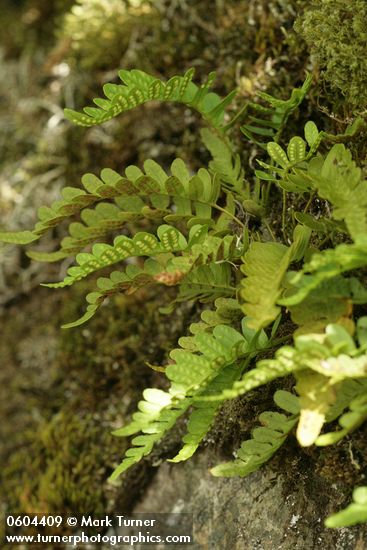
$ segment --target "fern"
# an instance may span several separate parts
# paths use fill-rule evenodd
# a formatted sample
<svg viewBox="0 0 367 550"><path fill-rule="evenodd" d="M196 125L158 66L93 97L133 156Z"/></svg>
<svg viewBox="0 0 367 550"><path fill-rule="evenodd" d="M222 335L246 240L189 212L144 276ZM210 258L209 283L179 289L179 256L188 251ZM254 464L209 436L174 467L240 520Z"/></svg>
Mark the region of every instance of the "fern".
<svg viewBox="0 0 367 550"><path fill-rule="evenodd" d="M367 487L361 486L353 490L353 502L348 507L343 510L328 517L325 521L325 526L328 527L335 528L348 527L360 523L367 522Z"/></svg>
<svg viewBox="0 0 367 550"><path fill-rule="evenodd" d="M76 256L76 260L80 267L74 266L68 269L68 274L62 282L58 283L51 283L44 285L53 288L60 288L71 285L98 270L107 267L130 257L158 255L169 252L184 250L188 245L186 238L176 229L168 225L163 225L158 228L156 237L150 233L144 232L137 233L132 239L125 236L116 237L112 246L105 244L95 244L92 249L92 253L81 253Z"/></svg>
<svg viewBox="0 0 367 550"><path fill-rule="evenodd" d="M280 312L279 308L275 305L279 299L282 292L281 285L289 265L294 260L302 258L310 237L310 230L302 226L297 226L294 233L294 242L290 248L278 243L265 243L253 242L244 257L244 263L242 270L246 277L243 281L242 297L246 302L243 307L245 314L252 318L252 326L257 329L264 327L274 320Z"/></svg>
<svg viewBox="0 0 367 550"><path fill-rule="evenodd" d="M245 112L252 110L259 114L259 116L249 115L250 124L246 124L241 127L242 133L250 140L261 147L266 149L266 144L257 140L257 136L271 138L278 141L289 117L298 107L305 97L312 83L312 77L308 75L301 88L297 88L293 89L289 100L281 100L263 92L258 92L258 97L270 106L268 108L256 103L248 103L245 107Z"/></svg>
<svg viewBox="0 0 367 550"><path fill-rule="evenodd" d="M223 123L223 117L226 106L230 104L236 94L236 90L232 92L224 99L209 90L215 78L215 72L210 73L206 82L200 86L195 85L192 81L195 69L191 68L182 76L174 76L168 82L164 82L140 70L119 70L119 77L123 84L105 84L103 90L106 98L93 100L97 107L85 107L83 114L70 109L65 109L65 116L74 123L83 126L91 126L101 124L120 114L152 100L157 100L165 102L178 102L189 106L196 110L215 128L220 128Z"/></svg>
<svg viewBox="0 0 367 550"><path fill-rule="evenodd" d="M219 134L219 135L205 128L201 130L201 137L203 142L211 154L214 159L208 164L212 172L219 175L222 181L229 189L233 189L240 194L244 192L244 174L239 155L233 155L233 148L226 138Z"/></svg>
<svg viewBox="0 0 367 550"><path fill-rule="evenodd" d="M318 253L313 254L310 261L304 265L303 270L290 274L289 281L292 286L293 292L288 296L279 300L279 303L286 306L292 306L301 302L313 291L327 281L336 277L345 272L364 267L367 265L367 254L365 246L354 244L350 245L342 244L332 249L328 249Z"/></svg>
<svg viewBox="0 0 367 550"><path fill-rule="evenodd" d="M145 390L144 394L145 400L138 404L139 412L134 413L132 422L127 426L115 432L115 435L130 435L141 431L144 435L134 438L132 442L134 447L126 452L126 457L112 475L112 479L114 479L133 464L142 459L173 425L179 416L185 412L192 403L194 396L200 394L203 386L207 386L219 373L222 368L229 365L248 352L248 343L242 334L225 325L218 325L213 330L212 334L201 332L195 337L198 353L194 353L181 349L174 350L169 354L175 363L167 366L165 372L171 383L169 393L155 390Z"/></svg>
<svg viewBox="0 0 367 550"><path fill-rule="evenodd" d="M177 455L169 461L175 463L187 460L194 454L213 423L220 407L221 403L215 403L197 400L193 404L194 409L190 416L187 427L187 433L183 438L184 445ZM239 375L239 368L233 364L223 370L212 382L208 384L205 390L202 394L204 396L221 391L227 387L231 387L234 381Z"/></svg>
<svg viewBox="0 0 367 550"><path fill-rule="evenodd" d="M260 415L259 419L263 426L254 429L252 435L252 439L244 441L237 452L235 461L221 464L211 469L211 473L215 476L228 477L239 476L244 477L255 471L271 458L274 454L284 443L288 435L296 424L299 410L299 407L296 396L284 391L277 391L274 396L274 400L279 407L292 415L289 416L275 412L265 412Z"/></svg>
<svg viewBox="0 0 367 550"><path fill-rule="evenodd" d="M316 441L316 445L321 446L325 446L337 443L347 435L359 427L367 418L367 390L365 393L357 397L350 402L349 407L350 410L339 418L339 423L342 429L337 431L326 433L319 436ZM366 369L366 357L363 361Z"/></svg>
<svg viewBox="0 0 367 550"><path fill-rule="evenodd" d="M116 436L133 436L132 445L112 476L112 480L145 457L184 414L188 419L182 449L170 460L177 463L192 456L207 435L225 399L233 399L273 381L288 377L288 385L294 378L297 396L280 390L275 393L275 403L288 414L264 411L259 418L263 426L254 429L251 440L243 442L234 462L219 465L211 471L216 476L248 475L273 456L294 428L300 446L335 444L367 420L367 317L357 317L367 299L365 272L367 261L367 182L344 144L366 127L360 117L342 134L333 135L320 131L312 120L307 122L302 136L292 136L287 144L281 137L289 117L304 99L312 81L310 77L284 101L263 93L258 96L268 105L248 104L228 122L225 111L237 92L222 99L210 90L214 72L201 87L193 83L193 68L182 76L174 76L167 83L140 70L120 71L121 84L105 84L105 99L94 99L96 107L86 107L82 113L66 109L66 117L82 126L94 126L151 100L181 103L199 112L208 126L201 131L202 140L212 158L208 167L193 173L181 159L175 159L167 171L150 159L142 167L128 166L122 174L105 168L100 175L84 174L81 188L65 187L59 200L38 210L38 220L32 231L0 232L0 241L16 244L31 244L70 218L67 233L57 250L48 253L38 248L27 253L34 260L52 262L67 258L76 259L63 281L45 285L54 288L66 287L102 270L93 291L87 295L87 309L80 319L63 326L72 328L90 319L108 297L155 284L177 288L173 301L160 311L169 314L179 302L191 301L208 303L186 337L179 338L179 347L171 352L168 366L151 366L165 375L170 385L167 390L147 388L130 423L116 432ZM258 160L259 169L250 178L232 144L229 131L245 112L249 117L241 132L268 152L269 160ZM270 210L269 197L284 201L281 224ZM293 212L286 201L290 192L299 211ZM338 420L340 430L329 425Z"/></svg>
<svg viewBox="0 0 367 550"><path fill-rule="evenodd" d="M174 256L167 261L161 260L160 262L151 258L145 261L143 267L128 265L125 271L115 271L107 278L98 278L97 283L97 289L93 292L89 293L86 298L89 303L86 313L75 322L66 324L62 328L71 328L84 323L92 317L106 298L122 291L132 292L142 286L157 283L172 286L180 283L180 289L175 302L196 298L201 300L214 298L217 294L224 295L233 293L234 288L230 286L230 271L225 262L234 260L241 250L237 248L237 243L234 237L228 236L223 239L207 235L207 226L193 226L190 231L186 251L182 250L182 256ZM167 255L168 249L160 252ZM205 271L209 269L209 277ZM213 276L216 284L212 284ZM203 291L207 283L206 293ZM201 263L207 264L200 268ZM153 249L151 253L158 254ZM216 261L224 262L218 265Z"/></svg>
<svg viewBox="0 0 367 550"><path fill-rule="evenodd" d="M183 220L190 226L203 221L209 225L212 225L212 211L220 191L218 178L210 176L206 169L200 169L197 175L191 177L187 168L181 159L176 159L171 166L171 176L168 176L158 164L151 160L144 162L145 173L135 166L128 166L123 177L109 169L102 170L100 178L92 174L83 175L82 181L85 191L69 187L62 190L63 200L54 202L50 207L41 207L38 213L40 220L31 232L9 233L0 233L0 240L13 243L27 244L40 238L45 232L59 224L65 219L80 212L83 223L74 223L69 226L70 237L64 238L60 251L51 254L31 252L30 256L37 260L46 261L57 261L63 257L73 255L85 246L110 231L118 229L127 221L132 221L141 218L163 219L168 222ZM106 203L98 204L95 210L86 207L107 199L115 199L115 205Z"/></svg>
<svg viewBox="0 0 367 550"><path fill-rule="evenodd" d="M292 320L298 325L297 334L321 331L329 324L335 323L349 316L354 304L363 304L367 303L367 289L362 285L358 279L353 277L347 278L340 276L336 276L331 279L323 281L299 301L294 300L294 304L290 305L286 298L289 293L291 303L295 288L290 284L288 289L284 291L284 298L280 300L280 304L285 301L290 312Z"/></svg>
<svg viewBox="0 0 367 550"><path fill-rule="evenodd" d="M210 401L233 399L250 391L268 383L276 379L287 376L303 368L296 360L296 353L294 349L288 345L279 349L274 359L264 360L259 361L256 366L244 374L241 380L235 382L232 388L223 390L220 394L206 397L202 399Z"/></svg>

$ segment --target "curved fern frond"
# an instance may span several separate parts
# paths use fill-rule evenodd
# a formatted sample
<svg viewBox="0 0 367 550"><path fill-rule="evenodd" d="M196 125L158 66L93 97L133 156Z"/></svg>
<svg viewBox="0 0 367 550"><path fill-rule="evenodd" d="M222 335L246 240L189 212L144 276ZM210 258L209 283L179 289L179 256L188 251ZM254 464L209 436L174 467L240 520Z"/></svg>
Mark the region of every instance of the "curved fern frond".
<svg viewBox="0 0 367 550"><path fill-rule="evenodd" d="M211 469L211 473L215 476L220 477L228 477L239 476L244 477L257 470L263 464L268 461L283 444L297 422L299 407L297 397L287 392L279 390L274 394L274 400L279 407L291 413L291 416L275 412L265 412L259 415L259 419L263 426L254 429L252 433L252 439L244 441L236 454L236 460L221 464Z"/></svg>
<svg viewBox="0 0 367 550"><path fill-rule="evenodd" d="M187 426L187 433L182 440L184 445L177 455L168 461L176 463L189 459L195 452L212 425L222 403L209 402L196 400L193 404L194 409L190 416ZM240 373L237 365L230 365L224 369L214 380L207 385L202 395L208 395L215 394L227 388L231 387L234 381Z"/></svg>
<svg viewBox="0 0 367 550"><path fill-rule="evenodd" d="M93 246L91 253L81 253L76 256L76 260L79 266L74 266L68 269L68 274L62 282L45 284L42 286L47 286L51 288L61 288L72 285L76 282L81 280L96 271L122 261L130 257L151 256L162 254L169 252L180 251L184 250L188 245L187 241L183 234L176 229L168 225L161 225L157 230L157 237L150 233L144 232L136 233L132 239L125 236L120 236L116 237L112 246L106 244L98 243Z"/></svg>
<svg viewBox="0 0 367 550"><path fill-rule="evenodd" d="M79 126L92 126L104 123L120 114L152 100L156 100L164 102L177 102L182 103L196 110L213 126L219 129L222 125L225 108L229 105L236 95L236 90L230 93L226 98L222 99L216 94L209 90L215 78L215 72L210 73L206 82L199 86L193 83L194 69L190 68L183 76L175 76L165 82L140 70L121 70L118 74L123 84L119 85L109 83L104 85L103 89L106 99L93 99L97 107L84 107L84 113L80 113L71 109L65 109L65 117Z"/></svg>
<svg viewBox="0 0 367 550"><path fill-rule="evenodd" d="M301 88L296 88L292 90L290 98L286 100L281 100L263 92L258 92L257 95L269 106L265 107L256 103L248 103L245 107L246 111L253 111L260 114L255 116L250 114L248 117L250 123L242 125L241 131L249 140L263 148L266 149L266 145L263 141L259 141L258 136L274 140L278 141L287 121L289 117L298 107L305 97L312 83L312 76L308 74Z"/></svg>
<svg viewBox="0 0 367 550"><path fill-rule="evenodd" d="M325 526L331 528L337 528L348 527L360 523L367 522L367 486L361 486L353 490L353 502L344 509L328 517L325 521Z"/></svg>
<svg viewBox="0 0 367 550"><path fill-rule="evenodd" d="M266 384L278 378L284 377L304 368L303 366L296 361L296 350L290 346L284 346L277 351L274 359L264 360L259 361L256 366L244 374L241 380L235 382L232 388L223 390L220 394L216 395L203 397L203 400L211 401L233 399L250 391L256 388Z"/></svg>
<svg viewBox="0 0 367 550"><path fill-rule="evenodd" d="M201 137L204 144L209 151L213 160L209 162L209 167L214 173L219 174L221 180L225 185L227 187L234 190L241 195L245 194L246 188L244 188L244 172L241 164L241 160L239 154L233 155L233 148L226 137L215 133L206 128L201 130Z"/></svg>
<svg viewBox="0 0 367 550"><path fill-rule="evenodd" d="M367 420L367 392L366 392L353 399L349 405L350 410L342 415L339 419L339 423L342 429L332 432L322 434L316 439L315 444L318 446L325 446L337 443L347 435L356 429Z"/></svg>
<svg viewBox="0 0 367 550"><path fill-rule="evenodd" d="M63 328L71 328L84 323L92 317L107 297L122 291L132 292L142 286L154 283L159 283L171 286L180 283L182 288L176 301L180 301L188 298L185 294L185 285L190 285L200 264L208 262L207 267L214 266L216 261L227 262L235 259L236 255L241 254L241 250L237 248L237 239L233 236L227 236L222 239L206 235L207 227L203 226L193 226L190 231L187 251L183 251L182 256L170 258L164 265L152 259L146 260L143 268L135 265L127 265L125 272L115 271L107 278L98 278L96 291L89 293L86 298L89 303L86 313L77 321L63 325ZM217 286L212 282L211 296L219 292L224 294L228 293L228 289L222 284ZM185 283L185 279L190 275L190 279ZM222 272L225 264L221 263Z"/></svg>
<svg viewBox="0 0 367 550"><path fill-rule="evenodd" d="M244 256L244 263L241 269L246 276L242 282L241 296L245 301L243 310L251 319L251 326L256 329L264 327L273 321L278 316L280 309L276 305L282 292L282 283L289 264L294 260L302 258L307 246L311 233L310 229L303 226L296 226L294 233L294 241L290 248L279 243L267 242L253 242Z"/></svg>
<svg viewBox="0 0 367 550"><path fill-rule="evenodd" d="M345 272L355 269L367 266L367 251L365 246L357 244L341 244L332 249L328 249L321 252L317 252L313 254L310 261L306 263L301 271L289 275L289 282L292 286L292 294L277 301L280 305L292 306L300 303L313 291L325 282L338 276Z"/></svg>
<svg viewBox="0 0 367 550"><path fill-rule="evenodd" d="M147 389L143 395L145 399L138 404L139 411L134 414L131 424L113 433L119 436L125 436L142 431L143 435L134 438L132 442L134 447L126 452L125 458L112 475L110 479L116 479L121 473L140 460L150 452L154 444L162 438L167 431L192 403L193 397L201 392L218 374L225 367L247 353L248 344L244 336L234 329L224 325L218 325L214 329L212 334L201 333L196 336L198 353L192 353L182 349L173 350L169 356L176 362L167 366L165 370L167 376L171 382L169 392Z"/></svg>
<svg viewBox="0 0 367 550"><path fill-rule="evenodd" d="M65 188L62 192L64 200L55 202L49 207L41 207L38 213L40 220L32 231L25 231L17 233L0 233L0 240L13 243L26 244L39 239L43 234L69 217L80 213L81 222L75 222L69 225L69 236L63 239L60 250L52 253L33 251L29 253L31 258L41 261L56 261L78 252L88 244L102 238L109 232L120 228L128 221L134 221L140 218L163 219L168 222L183 220L189 228L198 223L205 223L210 226L214 224L212 212L220 192L220 179L201 168L193 177L183 161L177 157L171 165L171 175L167 175L161 167L152 159L144 162L144 172L134 165L127 167L123 176L110 169L103 169L99 178L93 174L86 174L81 178L85 190L73 188ZM114 200L114 204L103 202L107 199ZM93 209L85 207L100 203Z"/></svg>

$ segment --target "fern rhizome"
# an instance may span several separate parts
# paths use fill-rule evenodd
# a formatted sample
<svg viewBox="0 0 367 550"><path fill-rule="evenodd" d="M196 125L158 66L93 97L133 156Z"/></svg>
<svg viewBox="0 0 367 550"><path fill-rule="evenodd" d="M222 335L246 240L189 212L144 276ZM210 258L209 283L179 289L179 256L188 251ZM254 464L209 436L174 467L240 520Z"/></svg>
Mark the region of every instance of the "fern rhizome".
<svg viewBox="0 0 367 550"><path fill-rule="evenodd" d="M250 439L243 442L233 461L217 465L211 470L214 476L245 476L258 468L273 455L293 432L302 447L332 445L351 433L367 419L367 316L363 316L367 302L366 274L367 262L367 183L346 145L355 134L364 130L364 121L358 118L343 134L333 135L320 131L312 120L305 125L302 136L295 136L284 144L283 132L288 120L305 97L311 84L310 77L284 101L261 92L258 103L249 103L230 119L226 111L236 95L236 90L223 99L211 91L214 73L200 87L192 81L194 69L164 82L139 70L119 71L121 84L105 84L103 99L94 99L95 107L87 107L80 113L66 108L65 116L80 126L95 126L149 101L179 102L197 111L206 123L200 135L213 160L195 173L178 157L166 171L153 160L146 160L143 167L128 166L122 175L106 167L99 175L84 174L81 187L66 187L62 192L62 199L38 210L39 220L31 231L1 232L0 241L23 245L33 243L62 221L76 215L58 249L48 253L34 249L27 254L36 261L54 262L66 258L76 258L63 281L46 284L53 289L71 285L100 270L111 267L110 275L98 278L95 289L88 294L85 315L64 327L78 326L92 317L108 296L153 284L177 287L176 299L165 309L169 314L181 300L206 303L200 322L190 325L190 336L184 335L170 354L170 363L163 370L170 384L169 389L147 388L130 423L115 432L116 436L134 436L130 449L112 475L112 480L145 457L182 415L188 415L187 430L181 449L171 462L185 461L195 453L225 400L233 399L274 380L287 377L295 382L293 391L276 390L274 411L261 413ZM230 138L232 129L240 119L246 122L240 130L256 147L259 155L256 172L247 176ZM331 527L366 520L365 489L355 491L355 503L327 521ZM151 230L128 235L128 230L142 220L149 220ZM284 205L278 219L270 216L272 202ZM290 195L300 211L288 211L287 200ZM280 331L285 322L293 328L293 333Z"/></svg>

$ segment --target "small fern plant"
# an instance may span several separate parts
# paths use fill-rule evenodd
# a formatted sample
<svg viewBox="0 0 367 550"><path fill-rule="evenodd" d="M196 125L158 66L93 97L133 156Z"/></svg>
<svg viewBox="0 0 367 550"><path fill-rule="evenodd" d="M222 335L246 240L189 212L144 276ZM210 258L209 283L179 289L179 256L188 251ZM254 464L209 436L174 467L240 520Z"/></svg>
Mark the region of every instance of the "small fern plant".
<svg viewBox="0 0 367 550"><path fill-rule="evenodd" d="M105 84L105 98L94 99L95 107L87 107L80 113L66 108L65 116L80 126L95 126L151 100L181 103L199 112L205 124L200 135L213 160L195 173L178 157L167 171L153 160L145 160L143 167L128 166L122 174L105 167L99 175L84 174L81 187L66 187L62 192L62 199L38 210L38 221L32 230L0 234L2 242L25 245L33 243L64 220L74 218L57 250L48 253L34 248L27 255L35 261L53 262L68 258L75 259L64 280L44 285L53 288L66 287L109 267L109 276L98 277L95 288L87 296L84 316L63 326L70 329L89 320L108 297L154 284L178 287L174 301L165 308L169 314L180 300L207 303L199 321L190 325L190 335L183 335L164 370L169 389L146 388L130 423L114 432L116 436L134 436L131 447L112 475L112 480L144 458L184 414L188 419L182 448L171 461L180 463L193 455L209 431L222 404L279 378L274 400L278 410L262 412L250 438L244 441L233 460L213 467L213 476L246 476L268 461L294 431L300 446L336 444L367 420L367 314L366 270L367 266L367 183L344 143L365 129L364 121L358 118L343 134L333 135L318 130L314 121L307 122L302 136L293 136L287 145L282 138L288 119L304 99L311 84L310 77L284 101L262 93L258 102L247 104L230 119L227 110L237 94L235 90L223 99L210 90L215 74L211 73L204 84L195 85L192 68L182 76L175 76L165 82L139 70L119 71L120 84ZM257 170L247 175L230 138L232 128L243 117L242 134L260 151ZM350 523L366 518L358 488L353 506L326 521L328 526L338 526L345 516ZM285 377L295 381L292 393L280 388ZM147 219L152 230L128 232ZM279 218L272 213L272 204L283 203L283 213ZM329 423L338 421L340 429L329 428ZM290 199L297 209L288 210Z"/></svg>

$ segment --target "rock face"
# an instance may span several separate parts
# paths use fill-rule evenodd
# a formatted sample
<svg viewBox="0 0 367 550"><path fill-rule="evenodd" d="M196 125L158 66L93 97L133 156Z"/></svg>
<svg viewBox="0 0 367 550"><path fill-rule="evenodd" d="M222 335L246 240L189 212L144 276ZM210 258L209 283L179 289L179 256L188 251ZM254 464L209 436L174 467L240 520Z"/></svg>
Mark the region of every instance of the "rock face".
<svg viewBox="0 0 367 550"><path fill-rule="evenodd" d="M341 494L336 485L326 481L311 469L302 471L298 478L290 480L286 471L278 475L268 466L244 479L238 478L214 478L208 471L212 458L207 451L186 463L172 465L166 463L161 466L139 504L135 507L134 512L184 512L193 514L195 545L187 548L219 550L347 550L362 550L367 548L367 526L336 530L326 529L323 525L323 520L341 500Z"/></svg>

